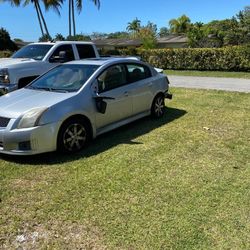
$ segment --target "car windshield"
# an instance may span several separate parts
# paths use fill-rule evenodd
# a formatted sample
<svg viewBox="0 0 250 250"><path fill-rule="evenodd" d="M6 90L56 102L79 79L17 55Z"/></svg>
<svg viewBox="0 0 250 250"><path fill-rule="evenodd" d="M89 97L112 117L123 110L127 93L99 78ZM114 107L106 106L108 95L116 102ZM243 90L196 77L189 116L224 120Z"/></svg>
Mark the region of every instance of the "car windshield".
<svg viewBox="0 0 250 250"><path fill-rule="evenodd" d="M15 53L12 57L13 58L28 58L36 60L42 60L53 45L54 44L48 45L50 44L31 44L33 45L28 45L22 48Z"/></svg>
<svg viewBox="0 0 250 250"><path fill-rule="evenodd" d="M31 84L26 88L45 90L47 91L68 92L73 92L78 91L96 70L99 66L95 65L76 65L64 64L66 65L61 65L51 70L36 80Z"/></svg>

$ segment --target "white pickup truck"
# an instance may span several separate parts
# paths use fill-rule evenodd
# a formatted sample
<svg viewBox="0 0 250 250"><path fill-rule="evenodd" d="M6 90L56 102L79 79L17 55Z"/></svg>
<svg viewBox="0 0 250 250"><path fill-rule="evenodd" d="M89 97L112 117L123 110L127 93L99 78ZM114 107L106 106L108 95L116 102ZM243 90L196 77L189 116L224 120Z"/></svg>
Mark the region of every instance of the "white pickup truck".
<svg viewBox="0 0 250 250"><path fill-rule="evenodd" d="M35 43L30 44L22 48L18 51L10 58L4 58L0 59L0 95L23 87L42 74L61 63L69 61L82 59L87 58L99 58L98 52L94 44L90 42L84 42L64 41L62 42L57 42Z"/></svg>

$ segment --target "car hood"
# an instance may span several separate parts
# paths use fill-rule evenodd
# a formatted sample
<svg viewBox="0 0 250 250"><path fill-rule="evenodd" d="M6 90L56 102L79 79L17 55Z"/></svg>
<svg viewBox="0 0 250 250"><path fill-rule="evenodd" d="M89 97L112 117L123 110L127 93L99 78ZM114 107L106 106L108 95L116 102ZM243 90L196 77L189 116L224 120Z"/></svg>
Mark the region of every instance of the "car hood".
<svg viewBox="0 0 250 250"><path fill-rule="evenodd" d="M24 58L1 58L0 61L0 68L4 68L9 67L13 65L24 63L31 62L35 62L35 60L34 59Z"/></svg>
<svg viewBox="0 0 250 250"><path fill-rule="evenodd" d="M39 90L25 89L21 89L16 91L15 91L0 97L0 116L10 118L16 118L25 112L33 108L42 107L46 107L48 108L75 95L75 93L62 93Z"/></svg>

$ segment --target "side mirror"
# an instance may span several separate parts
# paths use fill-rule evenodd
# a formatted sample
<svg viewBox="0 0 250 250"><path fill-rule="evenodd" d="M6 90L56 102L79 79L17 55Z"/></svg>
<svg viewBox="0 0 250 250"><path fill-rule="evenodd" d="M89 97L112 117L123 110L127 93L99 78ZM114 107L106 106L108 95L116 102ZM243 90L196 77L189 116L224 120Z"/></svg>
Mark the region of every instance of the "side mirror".
<svg viewBox="0 0 250 250"><path fill-rule="evenodd" d="M49 61L53 63L63 63L67 61L66 52L67 51L60 51L58 56L52 56Z"/></svg>
<svg viewBox="0 0 250 250"><path fill-rule="evenodd" d="M102 114L105 114L107 106L107 103L101 99L96 99L96 107L98 112Z"/></svg>
<svg viewBox="0 0 250 250"><path fill-rule="evenodd" d="M59 59L65 62L66 60L66 51L60 51L59 54Z"/></svg>
<svg viewBox="0 0 250 250"><path fill-rule="evenodd" d="M98 95L94 96L95 101L97 110L100 113L105 114L107 106L107 103L103 100L105 99L112 100L116 99L111 97L100 96L97 94Z"/></svg>

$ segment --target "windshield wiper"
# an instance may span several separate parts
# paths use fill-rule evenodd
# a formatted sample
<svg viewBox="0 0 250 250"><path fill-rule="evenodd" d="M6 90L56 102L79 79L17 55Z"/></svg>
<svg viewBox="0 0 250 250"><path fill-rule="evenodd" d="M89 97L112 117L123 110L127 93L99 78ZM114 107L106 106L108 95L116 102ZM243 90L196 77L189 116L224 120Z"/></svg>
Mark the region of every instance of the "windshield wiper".
<svg viewBox="0 0 250 250"><path fill-rule="evenodd" d="M52 91L64 93L68 93L69 91L64 89L52 88L50 88L50 91Z"/></svg>
<svg viewBox="0 0 250 250"><path fill-rule="evenodd" d="M53 88L45 87L39 87L31 86L26 87L30 89L40 90L51 91L52 89Z"/></svg>
<svg viewBox="0 0 250 250"><path fill-rule="evenodd" d="M39 90L43 90L53 92L51 91L65 93L71 92L69 90L56 88L44 87L27 86L26 88L30 89Z"/></svg>

